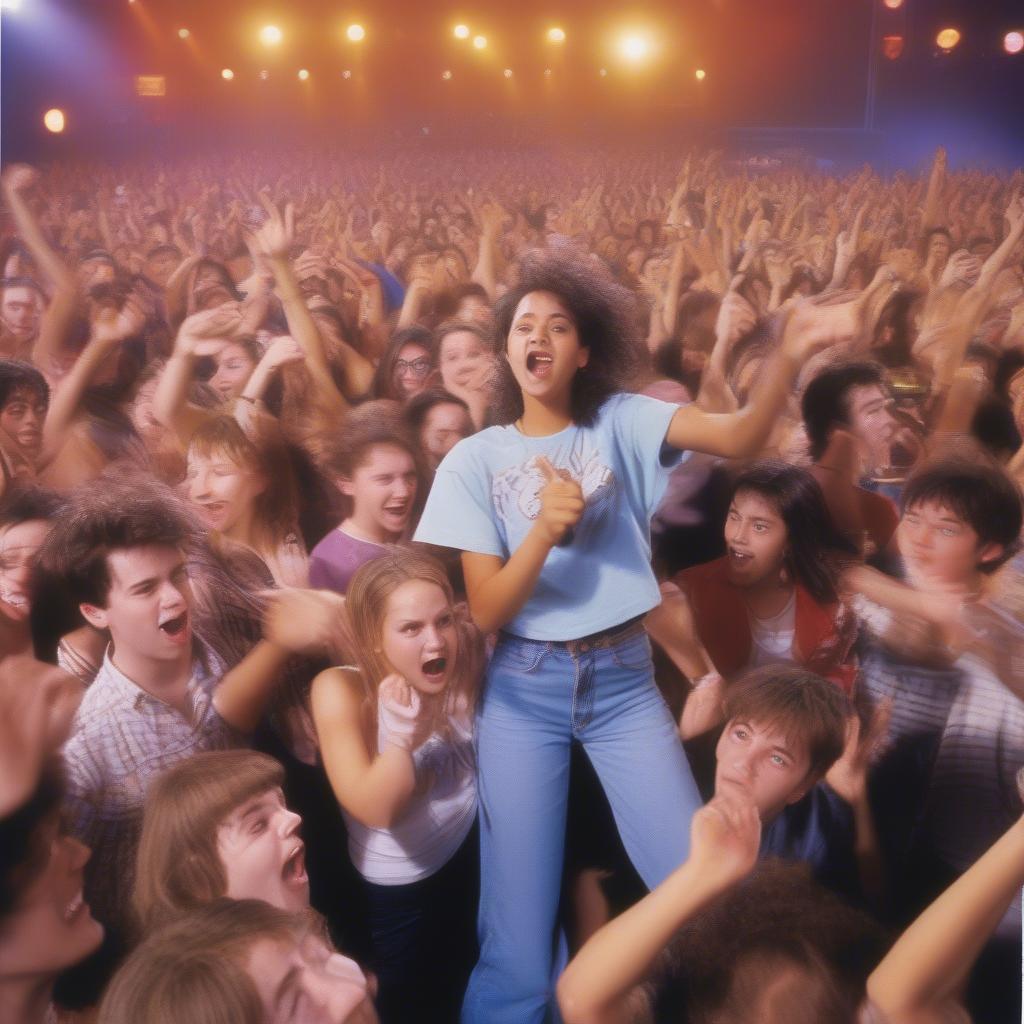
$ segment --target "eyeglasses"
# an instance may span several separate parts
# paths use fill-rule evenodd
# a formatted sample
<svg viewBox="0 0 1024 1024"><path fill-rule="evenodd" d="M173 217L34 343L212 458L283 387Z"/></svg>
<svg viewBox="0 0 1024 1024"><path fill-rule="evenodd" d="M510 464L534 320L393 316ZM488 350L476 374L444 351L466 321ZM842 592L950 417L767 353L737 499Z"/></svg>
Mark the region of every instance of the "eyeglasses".
<svg viewBox="0 0 1024 1024"><path fill-rule="evenodd" d="M403 376L408 373L421 378L426 376L431 371L431 360L427 357L420 357L410 361L399 358L395 361L394 368L394 374L397 376Z"/></svg>

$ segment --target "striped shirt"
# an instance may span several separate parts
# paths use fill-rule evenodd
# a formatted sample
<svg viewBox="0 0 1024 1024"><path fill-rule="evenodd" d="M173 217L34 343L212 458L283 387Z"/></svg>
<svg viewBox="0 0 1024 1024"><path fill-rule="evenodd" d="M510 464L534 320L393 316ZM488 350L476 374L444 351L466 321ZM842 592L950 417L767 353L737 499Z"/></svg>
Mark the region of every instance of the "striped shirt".
<svg viewBox="0 0 1024 1024"><path fill-rule="evenodd" d="M188 685L190 718L143 690L115 667L107 650L103 664L79 707L70 738L64 748L67 788L65 812L68 831L92 849L92 855L85 869L85 895L96 917L108 926L124 926L132 889L135 853L141 827L143 803L150 784L160 773L198 752L244 746L244 739L221 718L211 697L225 669L212 651L197 642L193 673Z"/></svg>

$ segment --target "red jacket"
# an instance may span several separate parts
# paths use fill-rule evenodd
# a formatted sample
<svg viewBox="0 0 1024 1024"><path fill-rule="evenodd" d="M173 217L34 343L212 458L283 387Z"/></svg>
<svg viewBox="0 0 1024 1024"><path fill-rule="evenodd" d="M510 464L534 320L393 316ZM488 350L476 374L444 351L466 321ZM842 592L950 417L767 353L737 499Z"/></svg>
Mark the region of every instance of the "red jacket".
<svg viewBox="0 0 1024 1024"><path fill-rule="evenodd" d="M729 580L727 557L681 571L673 580L687 594L694 616L698 634L719 673L728 678L743 670L749 662L753 644L747 608L741 590ZM827 606L819 605L803 586L797 583L795 587L795 620L794 657L798 664L837 683L847 694L851 693L856 672L852 651L857 631L855 616L840 603Z"/></svg>

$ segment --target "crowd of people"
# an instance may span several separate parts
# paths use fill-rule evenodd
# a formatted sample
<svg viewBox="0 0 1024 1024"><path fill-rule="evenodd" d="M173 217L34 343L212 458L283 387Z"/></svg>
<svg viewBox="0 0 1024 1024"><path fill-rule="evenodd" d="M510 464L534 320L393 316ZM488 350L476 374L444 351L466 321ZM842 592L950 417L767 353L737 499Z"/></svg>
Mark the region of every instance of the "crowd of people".
<svg viewBox="0 0 1024 1024"><path fill-rule="evenodd" d="M0 278L0 1024L297 1022L859 1024L1019 1020L1024 829L1024 560L1020 552L1024 455L1024 176L949 169L942 149L922 175L830 174L802 160L745 163L718 152L608 154L537 149L373 157L314 151L160 164L9 166L3 171Z"/></svg>

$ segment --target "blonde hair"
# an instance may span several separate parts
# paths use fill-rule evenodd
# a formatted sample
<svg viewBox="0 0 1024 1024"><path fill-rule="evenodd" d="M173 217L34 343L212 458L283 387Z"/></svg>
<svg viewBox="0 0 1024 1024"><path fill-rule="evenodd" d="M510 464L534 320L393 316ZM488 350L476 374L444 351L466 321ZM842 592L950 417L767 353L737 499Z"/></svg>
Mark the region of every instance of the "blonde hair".
<svg viewBox="0 0 1024 1024"><path fill-rule="evenodd" d="M185 916L150 935L126 960L110 983L100 1007L99 1024L252 1024L265 1018L258 991L245 966L254 945L261 940L296 942L305 931L304 921L261 901L220 899Z"/></svg>
<svg viewBox="0 0 1024 1024"><path fill-rule="evenodd" d="M383 625L391 595L404 583L416 580L432 583L441 589L449 605L457 613L452 587L444 567L437 559L418 549L387 544L383 554L363 565L352 578L347 591L345 608L355 657L361 672L371 706L375 708L377 686L394 670L382 650ZM446 694L447 709L452 711L457 695L468 695L473 692L481 664L480 634L466 617L456 614L458 644Z"/></svg>
<svg viewBox="0 0 1024 1024"><path fill-rule="evenodd" d="M228 879L217 848L217 830L231 812L249 799L281 786L285 777L282 766L270 756L248 750L230 750L199 753L161 774L147 793L132 899L134 914L143 933L225 895Z"/></svg>

